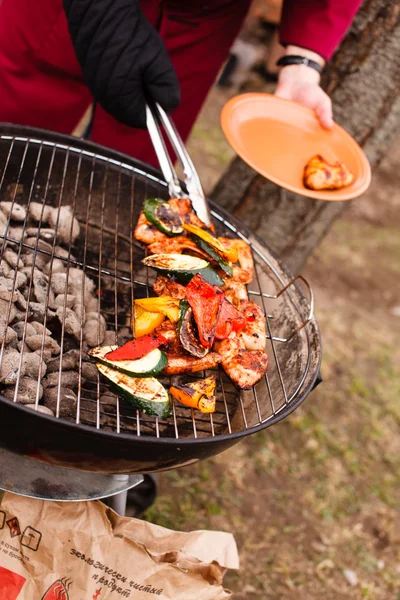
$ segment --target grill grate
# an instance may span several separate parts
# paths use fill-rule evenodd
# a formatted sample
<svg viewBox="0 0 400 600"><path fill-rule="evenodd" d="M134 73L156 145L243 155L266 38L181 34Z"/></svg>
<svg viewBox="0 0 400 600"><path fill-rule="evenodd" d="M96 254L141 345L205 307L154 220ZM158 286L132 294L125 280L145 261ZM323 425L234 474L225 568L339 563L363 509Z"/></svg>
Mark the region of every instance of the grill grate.
<svg viewBox="0 0 400 600"><path fill-rule="evenodd" d="M20 320L24 323L20 345L18 372L12 401L17 402L20 396L21 367L25 361L27 329L34 300L33 274L41 259L45 256L50 284L56 275L56 267L60 260L66 269L66 288L75 267L95 283L96 311L104 317L108 331L112 331L115 344L129 340L129 316L134 297L148 297L155 274L141 264L144 253L143 248L133 239L133 230L144 199L149 196L168 197L166 184L150 171L78 147L4 133L0 137L0 200L24 205L28 210L33 202L41 202L42 210L35 239L27 237L28 219L24 219L18 231L9 218L1 237L0 261L4 264L4 254L8 248L13 249L17 256L7 317L1 317L0 373L6 351L6 330L13 308L13 297L17 290L17 273L24 256L32 256L27 262L32 271L25 292L26 307L24 311L20 308ZM51 285L47 285L47 294L43 304L43 329L40 347L37 351L41 361L46 357L46 328L50 328L60 347L55 416L95 428L141 436L188 438L212 437L244 430L275 420L291 411L316 359L311 348L310 327L315 327L312 320L313 306L312 291L302 277L290 282L277 262L251 234L247 234L215 209L212 216L219 235L239 236L251 245L255 263L255 277L248 290L249 298L260 305L267 316L267 353L271 359L266 376L251 391L239 392L220 368L217 372L217 409L214 414L205 415L174 402L173 417L166 421L141 414L111 393L106 383L97 374L96 381L85 381L86 350L84 333L85 317L81 310L79 334L74 343L79 352L76 410L64 417L61 380L64 358L72 343L66 324L68 297L65 291L62 309L64 318L55 326L48 309ZM48 206L58 208L54 227L58 232L62 226L60 208L68 205L80 224L81 231L76 243L69 242L60 247L55 237L50 248L40 243L41 231L48 227L44 216ZM36 377L36 394L32 401L38 410L41 386L47 380L38 373ZM81 303L85 301L88 279L82 276ZM298 282L306 285L310 297L308 302L298 288ZM97 321L97 336L99 344L102 324L100 317ZM212 371L184 377L188 379L208 375ZM162 383L171 383L170 377Z"/></svg>

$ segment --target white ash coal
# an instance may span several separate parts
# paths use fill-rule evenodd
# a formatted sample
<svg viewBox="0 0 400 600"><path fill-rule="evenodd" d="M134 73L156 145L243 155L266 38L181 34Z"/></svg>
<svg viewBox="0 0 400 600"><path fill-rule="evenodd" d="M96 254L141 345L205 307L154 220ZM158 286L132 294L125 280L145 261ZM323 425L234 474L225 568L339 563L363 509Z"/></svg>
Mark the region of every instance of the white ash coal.
<svg viewBox="0 0 400 600"><path fill-rule="evenodd" d="M89 348L105 343L115 344L115 331L107 330L106 320L99 312L99 302L96 292L96 284L80 269L70 264L76 260L70 249L79 238L80 226L70 205L58 209L36 202L31 202L28 209L15 202L0 202L0 243L2 258L0 265L0 393L6 398L32 408L39 402L38 410L44 414L69 418L76 417L78 392L85 384L94 387L98 380L98 373L94 364L90 363L86 353ZM81 398L81 415L89 421L94 419L93 403Z"/></svg>

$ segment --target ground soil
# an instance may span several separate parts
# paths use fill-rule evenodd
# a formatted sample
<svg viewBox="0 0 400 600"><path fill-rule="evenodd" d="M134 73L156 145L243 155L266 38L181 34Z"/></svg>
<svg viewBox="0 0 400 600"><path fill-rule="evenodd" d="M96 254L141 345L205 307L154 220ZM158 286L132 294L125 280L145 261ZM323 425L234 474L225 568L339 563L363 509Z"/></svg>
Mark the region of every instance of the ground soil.
<svg viewBox="0 0 400 600"><path fill-rule="evenodd" d="M232 589L236 600L320 600L355 599L400 600L400 435L400 350L400 197L398 169L400 162L400 140L374 174L370 190L350 206L308 262L304 272L316 293L316 314L322 331L324 350L322 373L324 381L289 418L261 433L251 436L229 451L212 459L187 468L161 475L159 498L146 515L149 520L165 526L185 530L210 528L231 531L237 540L241 559L240 571L226 576L226 585ZM219 128L219 109L233 91L214 89L194 130L189 147L207 190L211 189L233 155Z"/></svg>

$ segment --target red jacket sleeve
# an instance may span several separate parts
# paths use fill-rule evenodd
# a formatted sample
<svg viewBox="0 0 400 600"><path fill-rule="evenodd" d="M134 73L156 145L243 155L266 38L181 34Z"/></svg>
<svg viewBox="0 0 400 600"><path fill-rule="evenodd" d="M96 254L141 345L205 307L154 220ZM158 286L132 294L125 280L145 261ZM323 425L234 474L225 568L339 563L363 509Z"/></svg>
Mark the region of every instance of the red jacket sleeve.
<svg viewBox="0 0 400 600"><path fill-rule="evenodd" d="M293 44L313 51L321 55L324 59L329 60L344 36L363 0L284 0L280 29L280 40L283 45Z"/></svg>

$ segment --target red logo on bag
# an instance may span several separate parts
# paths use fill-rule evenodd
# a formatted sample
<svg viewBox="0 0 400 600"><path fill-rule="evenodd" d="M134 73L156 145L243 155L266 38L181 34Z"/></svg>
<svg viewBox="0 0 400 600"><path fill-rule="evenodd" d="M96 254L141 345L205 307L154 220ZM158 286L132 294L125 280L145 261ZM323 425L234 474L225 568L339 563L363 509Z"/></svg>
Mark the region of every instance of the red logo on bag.
<svg viewBox="0 0 400 600"><path fill-rule="evenodd" d="M5 568L0 566L0 600L17 600L18 597L26 580L25 578Z"/></svg>
<svg viewBox="0 0 400 600"><path fill-rule="evenodd" d="M41 600L69 600L69 596L68 592L71 582L69 579L62 579L54 582L44 595Z"/></svg>

